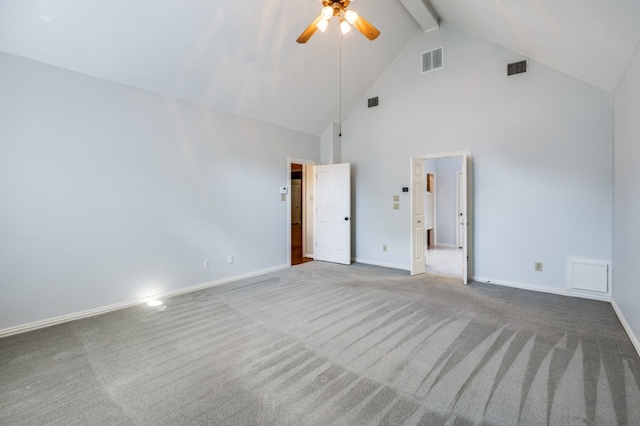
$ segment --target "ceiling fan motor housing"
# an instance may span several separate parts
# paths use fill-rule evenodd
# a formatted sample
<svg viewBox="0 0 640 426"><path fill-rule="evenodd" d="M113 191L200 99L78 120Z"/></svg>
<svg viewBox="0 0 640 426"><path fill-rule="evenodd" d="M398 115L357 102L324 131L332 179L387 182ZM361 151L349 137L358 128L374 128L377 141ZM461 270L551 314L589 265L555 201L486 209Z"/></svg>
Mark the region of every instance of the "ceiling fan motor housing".
<svg viewBox="0 0 640 426"><path fill-rule="evenodd" d="M332 7L333 9L333 15L335 16L339 16L341 12L344 12L350 3L350 0L331 1L323 0L323 6L327 7L328 6Z"/></svg>

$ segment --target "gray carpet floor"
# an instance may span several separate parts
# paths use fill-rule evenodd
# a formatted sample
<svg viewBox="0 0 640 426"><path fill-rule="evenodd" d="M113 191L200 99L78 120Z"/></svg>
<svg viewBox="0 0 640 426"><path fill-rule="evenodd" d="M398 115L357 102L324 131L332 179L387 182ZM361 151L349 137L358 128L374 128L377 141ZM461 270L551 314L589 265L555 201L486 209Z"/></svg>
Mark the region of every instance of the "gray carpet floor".
<svg viewBox="0 0 640 426"><path fill-rule="evenodd" d="M640 359L608 303L545 294L476 283L464 287L457 279L427 275L411 277L405 272L363 265L344 266L313 261L290 269L164 300L164 307L139 306L0 339L0 425L83 424L166 425L187 424L232 425L468 425L640 425Z"/></svg>

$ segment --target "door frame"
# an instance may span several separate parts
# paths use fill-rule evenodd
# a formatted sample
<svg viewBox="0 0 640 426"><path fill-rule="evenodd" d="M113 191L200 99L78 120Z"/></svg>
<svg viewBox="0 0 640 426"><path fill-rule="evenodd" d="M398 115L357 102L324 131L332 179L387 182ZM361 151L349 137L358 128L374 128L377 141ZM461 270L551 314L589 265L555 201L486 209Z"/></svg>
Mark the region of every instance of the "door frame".
<svg viewBox="0 0 640 426"><path fill-rule="evenodd" d="M462 175L462 171L458 171L460 172L456 172L455 187L455 238L455 243L458 248L462 248L463 231L461 231L460 213L462 209L463 201L461 197L461 185L463 177Z"/></svg>
<svg viewBox="0 0 640 426"><path fill-rule="evenodd" d="M432 192L433 194L433 202L434 206L433 219L433 245L435 248L437 241L437 172L425 172L426 175L430 174L434 176L434 187ZM428 247L428 238L429 237L425 236L425 247ZM426 186L425 191L426 193ZM426 217L426 212L425 215Z"/></svg>
<svg viewBox="0 0 640 426"><path fill-rule="evenodd" d="M287 249L287 265L291 268L291 228L292 224L291 219L291 164L314 165L312 166L319 165L319 161L292 157L287 157L287 186L286 203L287 217L286 221ZM306 208L307 204L303 197L302 205L303 237L303 248L305 247L306 239L306 228L309 224L306 224ZM305 185L305 181L306 177L304 167L303 170L303 177L301 185ZM315 222L313 225L313 234L315 237Z"/></svg>
<svg viewBox="0 0 640 426"><path fill-rule="evenodd" d="M472 154L471 150L462 150L458 151L435 153L411 157L414 159L428 160L455 157L462 157L463 161L466 157L466 163L461 170L465 179L466 191L466 202L462 209L466 211L466 227L463 239L467 241L463 248L463 255L466 251L466 277L463 273L463 283L466 284L472 280L473 274L473 209L473 201L472 196L473 192L472 179ZM414 259L416 255L413 251L413 245L411 245L410 262ZM410 218L411 232L413 232L413 216ZM465 266L463 263L461 266Z"/></svg>

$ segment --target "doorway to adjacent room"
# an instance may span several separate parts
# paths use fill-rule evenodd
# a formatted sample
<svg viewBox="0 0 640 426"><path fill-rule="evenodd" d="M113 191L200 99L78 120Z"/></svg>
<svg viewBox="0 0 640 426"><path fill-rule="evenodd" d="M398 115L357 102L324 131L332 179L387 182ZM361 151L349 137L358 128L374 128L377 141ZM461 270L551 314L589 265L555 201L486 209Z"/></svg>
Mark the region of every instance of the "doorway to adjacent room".
<svg viewBox="0 0 640 426"><path fill-rule="evenodd" d="M411 274L432 273L460 277L465 285L472 275L471 236L471 192L470 176L471 158L470 150L427 155L411 159Z"/></svg>
<svg viewBox="0 0 640 426"><path fill-rule="evenodd" d="M292 163L290 169L290 177L291 181L290 190L290 213L291 221L290 225L291 247L291 265L293 266L314 260L307 251L305 242L308 238L306 230L314 227L308 227L306 213L306 208L310 201L313 201L313 194L308 194L305 190L308 175L305 171L305 165L297 163Z"/></svg>
<svg viewBox="0 0 640 426"><path fill-rule="evenodd" d="M282 196L282 201L287 200L287 263L291 266L301 264L315 259L315 168L317 161L299 158L287 157L287 193Z"/></svg>

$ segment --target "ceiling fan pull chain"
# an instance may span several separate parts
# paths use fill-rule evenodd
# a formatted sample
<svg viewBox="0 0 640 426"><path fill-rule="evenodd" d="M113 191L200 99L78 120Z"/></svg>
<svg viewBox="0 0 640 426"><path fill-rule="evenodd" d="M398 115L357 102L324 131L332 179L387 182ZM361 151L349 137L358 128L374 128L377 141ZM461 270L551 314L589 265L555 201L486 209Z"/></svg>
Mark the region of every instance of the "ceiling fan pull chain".
<svg viewBox="0 0 640 426"><path fill-rule="evenodd" d="M339 41L340 39L339 46L339 137L342 137L342 51L343 35L341 31L339 31Z"/></svg>

